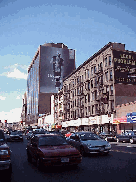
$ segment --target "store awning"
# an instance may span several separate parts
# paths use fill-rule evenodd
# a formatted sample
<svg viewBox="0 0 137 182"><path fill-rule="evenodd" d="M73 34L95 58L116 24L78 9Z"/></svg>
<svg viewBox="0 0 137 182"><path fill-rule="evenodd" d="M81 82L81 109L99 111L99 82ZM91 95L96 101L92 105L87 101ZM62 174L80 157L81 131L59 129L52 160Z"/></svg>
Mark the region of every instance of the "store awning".
<svg viewBox="0 0 137 182"><path fill-rule="evenodd" d="M114 118L113 120L113 124L128 123L127 122L127 117L125 116L120 117L122 118Z"/></svg>

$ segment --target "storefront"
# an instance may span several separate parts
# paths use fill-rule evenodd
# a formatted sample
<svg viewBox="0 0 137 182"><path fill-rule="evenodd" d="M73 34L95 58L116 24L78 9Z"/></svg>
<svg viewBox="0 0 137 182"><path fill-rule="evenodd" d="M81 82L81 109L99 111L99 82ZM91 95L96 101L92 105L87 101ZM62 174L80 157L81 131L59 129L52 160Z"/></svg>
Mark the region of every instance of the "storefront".
<svg viewBox="0 0 137 182"><path fill-rule="evenodd" d="M132 112L134 113L127 113L127 115L125 116L120 117L122 118L114 118L113 120L113 124L117 125L117 134L121 134L126 132L127 131L136 131L136 112Z"/></svg>
<svg viewBox="0 0 137 182"><path fill-rule="evenodd" d="M89 123L90 131L93 132L97 133L98 131L97 117L89 117Z"/></svg>
<svg viewBox="0 0 137 182"><path fill-rule="evenodd" d="M109 115L111 116L107 115L102 115L101 118L102 116L101 130L100 132L114 132L115 129L113 125L113 114Z"/></svg>

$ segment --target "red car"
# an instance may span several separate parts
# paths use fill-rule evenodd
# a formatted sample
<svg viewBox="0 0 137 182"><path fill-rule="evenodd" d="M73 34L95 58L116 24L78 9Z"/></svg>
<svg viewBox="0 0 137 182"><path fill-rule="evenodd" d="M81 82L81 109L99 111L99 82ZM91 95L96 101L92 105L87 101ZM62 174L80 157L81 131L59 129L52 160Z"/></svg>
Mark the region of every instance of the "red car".
<svg viewBox="0 0 137 182"><path fill-rule="evenodd" d="M67 137L71 136L72 133L69 132L65 134L65 137Z"/></svg>
<svg viewBox="0 0 137 182"><path fill-rule="evenodd" d="M37 166L40 170L42 167L43 166L54 166L73 165L79 165L77 164L81 163L82 157L79 151L75 148L68 144L65 139L61 136L57 134L38 134L40 135L36 135L31 138L30 143L29 142L26 149L27 151L28 161L31 162L32 162L32 157L36 162Z"/></svg>

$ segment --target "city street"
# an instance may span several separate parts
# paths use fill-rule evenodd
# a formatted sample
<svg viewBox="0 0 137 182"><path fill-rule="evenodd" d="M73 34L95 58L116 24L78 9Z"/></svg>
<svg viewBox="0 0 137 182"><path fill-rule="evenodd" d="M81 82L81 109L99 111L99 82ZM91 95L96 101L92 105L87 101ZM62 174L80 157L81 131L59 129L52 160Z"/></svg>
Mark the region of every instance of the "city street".
<svg viewBox="0 0 137 182"><path fill-rule="evenodd" d="M136 151L135 144L131 145L132 144L122 143L111 143L112 145L112 150L111 150L109 155L105 156L97 155L92 155L84 157L83 156L82 162L77 168L69 167L56 168L46 169L42 171L39 171L35 165L35 163L28 163L27 159L26 150L27 140L24 135L24 142L7 142L10 147L12 151L12 165L13 169L12 171L11 182L26 182L35 181L46 182L44 181L51 182L86 182L90 181L113 182L128 182L132 181L132 182L136 181ZM4 177L4 174L1 176Z"/></svg>

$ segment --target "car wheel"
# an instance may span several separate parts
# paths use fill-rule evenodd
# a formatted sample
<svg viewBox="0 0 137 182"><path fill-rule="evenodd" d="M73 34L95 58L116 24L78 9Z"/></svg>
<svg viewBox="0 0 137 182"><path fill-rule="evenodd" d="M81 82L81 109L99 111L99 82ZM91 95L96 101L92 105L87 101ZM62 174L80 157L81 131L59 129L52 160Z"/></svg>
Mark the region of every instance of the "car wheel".
<svg viewBox="0 0 137 182"><path fill-rule="evenodd" d="M80 152L82 156L86 156L84 155L86 154L83 146L80 147Z"/></svg>
<svg viewBox="0 0 137 182"><path fill-rule="evenodd" d="M40 159L41 158L37 158L36 163L36 165L39 171L40 170L42 169L42 165Z"/></svg>
<svg viewBox="0 0 137 182"><path fill-rule="evenodd" d="M134 143L132 138L131 140L130 138L130 143L133 144Z"/></svg>
<svg viewBox="0 0 137 182"><path fill-rule="evenodd" d="M119 139L117 137L117 142L119 142Z"/></svg>
<svg viewBox="0 0 137 182"><path fill-rule="evenodd" d="M28 162L32 163L32 158L30 154L28 153L30 152L27 152L27 156Z"/></svg>

